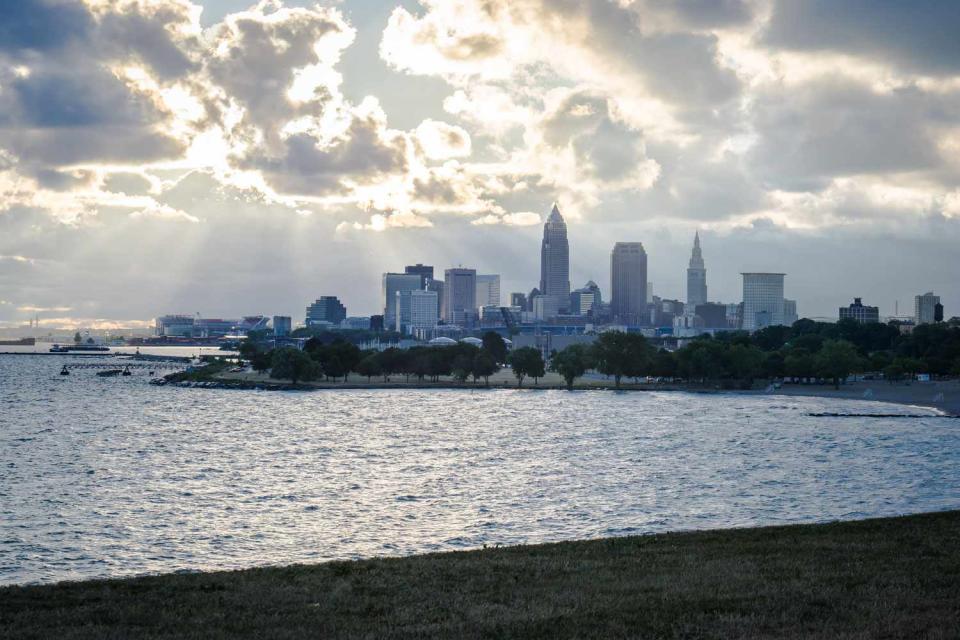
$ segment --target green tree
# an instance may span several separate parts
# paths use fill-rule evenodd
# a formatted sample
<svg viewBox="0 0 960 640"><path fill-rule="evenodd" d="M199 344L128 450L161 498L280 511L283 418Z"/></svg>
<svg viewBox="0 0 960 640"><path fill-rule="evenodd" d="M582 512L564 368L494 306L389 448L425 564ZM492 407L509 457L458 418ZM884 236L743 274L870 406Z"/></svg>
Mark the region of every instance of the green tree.
<svg viewBox="0 0 960 640"><path fill-rule="evenodd" d="M492 331L488 331L482 335L482 349L486 350L493 358L495 363L500 364L506 363L508 352L506 344L502 337L499 333Z"/></svg>
<svg viewBox="0 0 960 640"><path fill-rule="evenodd" d="M581 377L593 364L591 349L585 344L573 344L558 352L554 352L551 358L550 369L560 375L565 380L568 389L572 390L575 379Z"/></svg>
<svg viewBox="0 0 960 640"><path fill-rule="evenodd" d="M754 379L763 375L763 368L765 357L763 352L758 348L754 346L746 346L737 344L731 347L728 352L728 371L735 378L742 381L747 385L751 385Z"/></svg>
<svg viewBox="0 0 960 640"><path fill-rule="evenodd" d="M458 382L463 383L470 375L473 369L473 359L464 354L458 354L454 359L451 365L451 376Z"/></svg>
<svg viewBox="0 0 960 640"><path fill-rule="evenodd" d="M250 362L253 369L258 373L263 373L269 370L272 365L273 351L257 350L250 358Z"/></svg>
<svg viewBox="0 0 960 640"><path fill-rule="evenodd" d="M883 368L883 374L885 379L892 384L903 379L905 372L904 368L900 364L892 363Z"/></svg>
<svg viewBox="0 0 960 640"><path fill-rule="evenodd" d="M368 383L374 376L378 376L382 374L382 364L377 352L366 354L356 366L357 373L368 378Z"/></svg>
<svg viewBox="0 0 960 640"><path fill-rule="evenodd" d="M316 379L322 374L322 369L308 354L292 347L283 347L275 350L274 349L271 366L271 377L277 379L289 379L294 385L301 381L311 381Z"/></svg>
<svg viewBox="0 0 960 640"><path fill-rule="evenodd" d="M646 340L641 334L634 334L618 331L608 331L601 334L591 347L591 355L598 371L614 377L616 387L620 388L622 376L637 377L645 374L649 367L650 350Z"/></svg>
<svg viewBox="0 0 960 640"><path fill-rule="evenodd" d="M805 350L799 349L787 354L785 361L785 371L787 376L794 378L811 378L816 376L816 362L814 356Z"/></svg>
<svg viewBox="0 0 960 640"><path fill-rule="evenodd" d="M840 381L858 369L860 361L859 355L854 345L846 340L830 339L825 341L816 357L816 367L819 375L833 380L835 388L839 389Z"/></svg>
<svg viewBox="0 0 960 640"><path fill-rule="evenodd" d="M82 338L81 333L77 331L74 336L74 342L75 344L79 344L82 342Z"/></svg>
<svg viewBox="0 0 960 640"><path fill-rule="evenodd" d="M545 364L539 350L533 347L521 347L513 350L508 357L508 362L512 369L514 375L518 381L518 388L522 388L524 378L528 376L533 377L542 377L545 372ZM539 372L539 376L534 375L535 371Z"/></svg>
<svg viewBox="0 0 960 640"><path fill-rule="evenodd" d="M473 361L472 374L475 379L482 377L485 381L486 386L489 386L489 377L499 371L500 367L492 354L483 348L475 357Z"/></svg>

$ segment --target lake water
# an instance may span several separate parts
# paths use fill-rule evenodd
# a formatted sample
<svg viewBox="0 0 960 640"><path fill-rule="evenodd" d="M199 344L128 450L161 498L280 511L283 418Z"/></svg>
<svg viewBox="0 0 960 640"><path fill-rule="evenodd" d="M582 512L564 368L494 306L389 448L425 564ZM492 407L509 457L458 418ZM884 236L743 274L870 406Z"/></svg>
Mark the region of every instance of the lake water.
<svg viewBox="0 0 960 640"><path fill-rule="evenodd" d="M59 368L75 356L0 356L0 583L46 582L182 570L223 569L691 529L808 522L960 508L960 421L939 417L927 410L864 402L785 397L624 392L399 390L286 392L190 389L150 386L144 373L125 378L97 378L91 370L60 377ZM928 413L931 417L904 419L813 418L806 414L819 411Z"/></svg>

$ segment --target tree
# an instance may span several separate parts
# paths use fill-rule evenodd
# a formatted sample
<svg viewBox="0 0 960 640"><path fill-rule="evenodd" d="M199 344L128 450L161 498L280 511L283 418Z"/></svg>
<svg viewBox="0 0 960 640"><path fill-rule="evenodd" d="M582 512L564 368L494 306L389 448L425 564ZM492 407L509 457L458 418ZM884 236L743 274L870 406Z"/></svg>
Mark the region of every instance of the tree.
<svg viewBox="0 0 960 640"><path fill-rule="evenodd" d="M269 370L272 366L273 350L267 351L257 350L250 359L251 365L254 370L259 373L263 373Z"/></svg>
<svg viewBox="0 0 960 640"><path fill-rule="evenodd" d="M903 379L905 373L903 368L900 364L892 363L883 368L883 374L885 379L892 384Z"/></svg>
<svg viewBox="0 0 960 640"><path fill-rule="evenodd" d="M368 382L373 378L371 377L381 375L382 371L382 364L376 352L367 355L358 363L356 369L357 373L368 378Z"/></svg>
<svg viewBox="0 0 960 640"><path fill-rule="evenodd" d="M734 378L744 381L747 385L751 385L755 378L763 375L764 354L761 350L754 346L733 345L728 352L728 369Z"/></svg>
<svg viewBox="0 0 960 640"><path fill-rule="evenodd" d="M487 351L493 358L495 363L500 364L506 363L508 353L506 344L502 337L497 332L489 331L482 335L482 349Z"/></svg>
<svg viewBox="0 0 960 640"><path fill-rule="evenodd" d="M461 383L465 382L470 375L473 369L473 360L468 356L464 354L460 354L455 357L451 367L451 374L455 380Z"/></svg>
<svg viewBox="0 0 960 640"><path fill-rule="evenodd" d="M290 379L292 383L296 384L300 381L309 381L317 379L322 373L320 366L306 353L292 347L285 347L274 350L271 369L271 377L277 379Z"/></svg>
<svg viewBox="0 0 960 640"><path fill-rule="evenodd" d="M545 364L539 350L533 347L520 347L512 351L508 357L508 362L512 369L514 375L518 381L518 388L522 388L524 378L528 376L533 377L540 377L544 374ZM535 371L539 372L539 376L534 375Z"/></svg>
<svg viewBox="0 0 960 640"><path fill-rule="evenodd" d="M489 376L493 375L501 368L492 354L483 348L475 357L473 362L472 373L475 379L480 377L484 378L486 386L489 386Z"/></svg>
<svg viewBox="0 0 960 640"><path fill-rule="evenodd" d="M622 376L638 377L646 372L649 368L649 347L644 337L639 334L631 334L619 331L608 331L601 334L591 348L591 355L596 365L597 370L606 375L613 375L615 382L615 386L619 389Z"/></svg>
<svg viewBox="0 0 960 640"><path fill-rule="evenodd" d="M833 379L835 389L839 389L840 380L845 378L858 368L860 359L855 346L846 340L838 340L830 339L825 341L816 357L816 368L821 377Z"/></svg>
<svg viewBox="0 0 960 640"><path fill-rule="evenodd" d="M787 376L794 378L810 378L816 376L816 363L814 357L805 350L799 349L788 354L785 360L785 371Z"/></svg>
<svg viewBox="0 0 960 640"><path fill-rule="evenodd" d="M74 343L79 345L82 341L82 337L79 331L77 331L74 336Z"/></svg>
<svg viewBox="0 0 960 640"><path fill-rule="evenodd" d="M573 344L558 352L554 352L551 358L550 369L563 377L569 390L572 390L575 379L582 376L592 365L592 357L591 350L588 346L581 344Z"/></svg>

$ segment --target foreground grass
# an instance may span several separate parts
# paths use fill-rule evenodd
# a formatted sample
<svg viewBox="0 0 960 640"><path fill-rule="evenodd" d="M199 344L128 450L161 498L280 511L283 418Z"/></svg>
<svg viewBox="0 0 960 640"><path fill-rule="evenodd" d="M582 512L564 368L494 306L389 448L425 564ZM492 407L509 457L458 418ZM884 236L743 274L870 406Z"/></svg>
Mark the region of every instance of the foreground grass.
<svg viewBox="0 0 960 640"><path fill-rule="evenodd" d="M960 511L845 523L657 535L386 559L205 574L179 575L0 589L0 638L411 638L434 637L481 638L612 638L635 637L721 638L954 638L960 636Z"/></svg>

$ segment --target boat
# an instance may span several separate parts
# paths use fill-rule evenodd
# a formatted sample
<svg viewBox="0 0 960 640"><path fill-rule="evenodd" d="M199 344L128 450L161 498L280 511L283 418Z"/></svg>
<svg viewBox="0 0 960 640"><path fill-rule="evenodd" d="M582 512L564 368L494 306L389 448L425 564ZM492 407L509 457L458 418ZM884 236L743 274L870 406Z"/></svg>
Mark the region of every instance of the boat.
<svg viewBox="0 0 960 640"><path fill-rule="evenodd" d="M55 344L48 351L52 353L87 352L109 352L110 348L105 346L85 344L73 345L63 345Z"/></svg>
<svg viewBox="0 0 960 640"><path fill-rule="evenodd" d="M0 340L0 346L34 346L36 343L36 339L32 337L23 338L14 340Z"/></svg>
<svg viewBox="0 0 960 640"><path fill-rule="evenodd" d="M120 375L123 371L120 369L111 369L109 370L104 370L96 372L96 375L100 377L111 377Z"/></svg>

